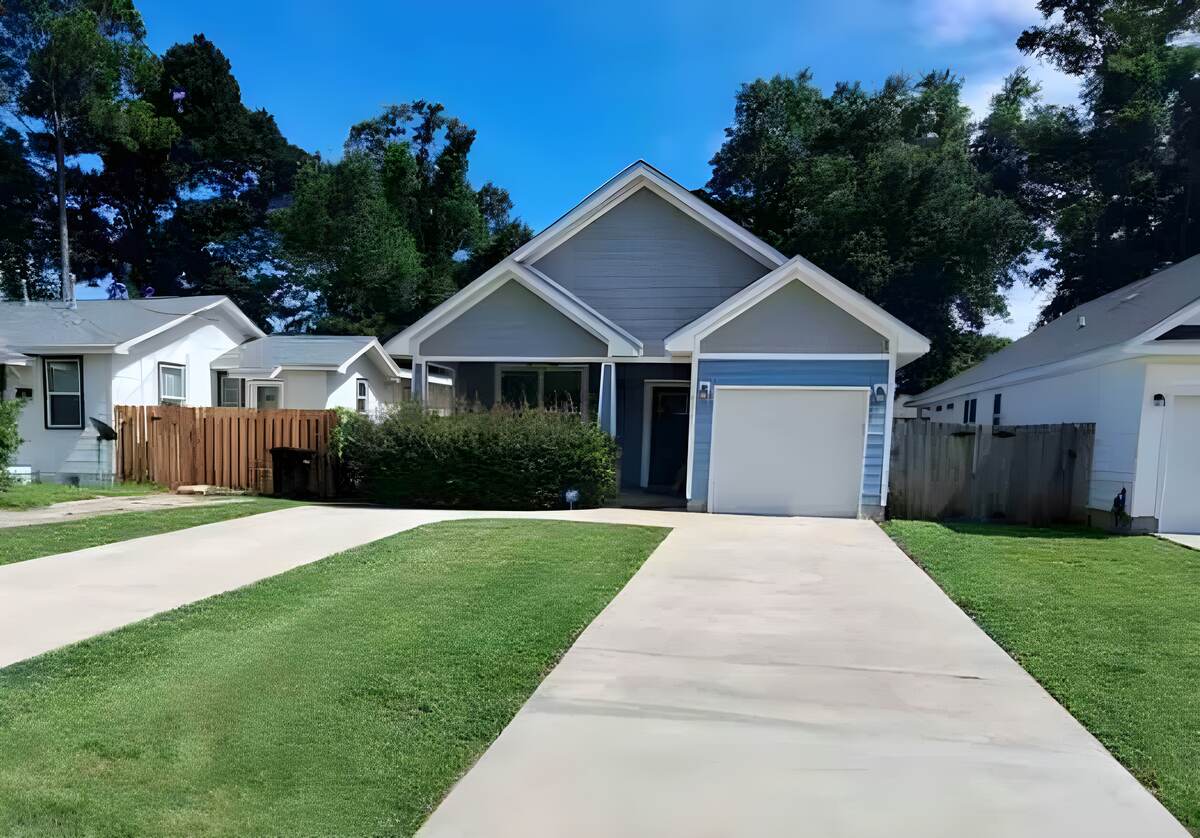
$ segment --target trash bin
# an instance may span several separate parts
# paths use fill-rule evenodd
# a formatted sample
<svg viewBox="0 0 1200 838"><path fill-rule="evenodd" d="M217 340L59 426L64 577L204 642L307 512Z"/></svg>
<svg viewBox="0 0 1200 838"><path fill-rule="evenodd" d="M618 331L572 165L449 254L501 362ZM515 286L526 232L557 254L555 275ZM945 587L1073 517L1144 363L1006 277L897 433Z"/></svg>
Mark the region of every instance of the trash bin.
<svg viewBox="0 0 1200 838"><path fill-rule="evenodd" d="M316 476L315 472L316 452L312 450L287 447L271 448L273 479L273 495L277 497L300 499L313 497L316 493Z"/></svg>

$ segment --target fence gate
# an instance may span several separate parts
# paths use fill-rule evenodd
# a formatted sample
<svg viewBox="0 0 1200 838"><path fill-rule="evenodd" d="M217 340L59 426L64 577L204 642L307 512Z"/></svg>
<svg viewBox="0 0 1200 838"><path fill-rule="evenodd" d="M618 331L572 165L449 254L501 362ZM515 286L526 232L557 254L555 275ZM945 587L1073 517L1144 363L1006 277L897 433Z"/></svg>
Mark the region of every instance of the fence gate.
<svg viewBox="0 0 1200 838"><path fill-rule="evenodd" d="M893 427L887 514L895 518L1000 520L1036 525L1064 522L1085 522L1090 483L1095 428L1094 424L1003 426L964 425L897 418Z"/></svg>
<svg viewBox="0 0 1200 838"><path fill-rule="evenodd" d="M165 405L157 406L117 406L117 470L120 480L157 483L175 489L182 485L206 484L267 494L273 493L272 448L290 448L312 452L312 466L307 493L323 498L335 494L334 466L329 447L330 433L337 420L334 410L263 410L236 408L199 408Z"/></svg>

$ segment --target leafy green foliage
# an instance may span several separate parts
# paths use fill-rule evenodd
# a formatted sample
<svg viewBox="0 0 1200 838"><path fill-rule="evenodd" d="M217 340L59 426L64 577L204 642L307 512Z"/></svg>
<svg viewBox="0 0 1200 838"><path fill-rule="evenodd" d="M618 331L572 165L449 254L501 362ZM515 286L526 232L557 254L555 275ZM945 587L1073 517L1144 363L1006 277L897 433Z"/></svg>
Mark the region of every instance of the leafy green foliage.
<svg viewBox="0 0 1200 838"><path fill-rule="evenodd" d="M489 411L460 412L450 416L433 415L414 403L402 403L378 423L356 414L343 413L334 433L334 449L339 451L343 477L352 489L390 505L490 509L553 509L565 507L564 490L577 489L580 493L579 506L597 506L615 497L618 453L615 442L593 422L581 421L577 414L534 409L495 408Z"/></svg>
<svg viewBox="0 0 1200 838"><path fill-rule="evenodd" d="M25 405L25 400L8 399L0 401L0 491L4 490L10 484L10 477L7 469L11 464L22 442L19 432L18 422L20 413Z"/></svg>
<svg viewBox="0 0 1200 838"><path fill-rule="evenodd" d="M53 229L50 223L50 207L47 196L50 186L42 172L30 162L25 138L13 128L4 128L0 133L0 296L10 299L37 299L54 295L58 284L46 280L44 269L50 258Z"/></svg>
<svg viewBox="0 0 1200 838"><path fill-rule="evenodd" d="M661 529L564 522L473 520L422 527L0 670L0 834L64 836L95 835L390 835L412 835L454 783L497 737L579 633L621 589L668 532Z"/></svg>
<svg viewBox="0 0 1200 838"><path fill-rule="evenodd" d="M1037 234L1014 200L998 193L972 161L968 110L959 102L960 81L946 73L932 73L916 81L894 76L880 90L868 92L856 84L840 84L826 96L806 71L794 77L778 76L744 85L738 94L734 122L714 160L705 198L786 254L801 254L932 339L931 355L901 371L904 387L919 389L937 382L962 365L958 352L989 318L1006 313L1003 290L1010 286Z"/></svg>
<svg viewBox="0 0 1200 838"><path fill-rule="evenodd" d="M1045 266L1032 273L1032 280L1057 292L1043 313L1046 320L1200 251L1200 200L1200 49L1193 38L1200 20L1198 4L1158 0L1044 0L1038 5L1048 21L1021 34L1020 48L1084 79L1081 108L1041 105L1037 88L1022 70L1014 74L992 104L991 112L982 125L979 146L984 166L1002 173L996 183L1020 202L1030 216L1048 229Z"/></svg>
<svg viewBox="0 0 1200 838"><path fill-rule="evenodd" d="M1000 525L890 521L884 528L982 628L1019 662L1195 834L1200 828L1200 711L1200 622L1194 618L1200 606L1200 553L1150 537L1113 536L1087 529L1039 529Z"/></svg>
<svg viewBox="0 0 1200 838"><path fill-rule="evenodd" d="M294 284L316 298L315 307L303 325L323 332L359 332L389 336L426 312L532 236L528 227L510 216L512 204L506 192L489 182L476 191L467 180L468 156L476 133L454 117L445 116L443 106L422 101L386 108L380 116L351 127L342 161L332 164L314 159L297 175L293 205L276 213L274 222L293 270Z"/></svg>

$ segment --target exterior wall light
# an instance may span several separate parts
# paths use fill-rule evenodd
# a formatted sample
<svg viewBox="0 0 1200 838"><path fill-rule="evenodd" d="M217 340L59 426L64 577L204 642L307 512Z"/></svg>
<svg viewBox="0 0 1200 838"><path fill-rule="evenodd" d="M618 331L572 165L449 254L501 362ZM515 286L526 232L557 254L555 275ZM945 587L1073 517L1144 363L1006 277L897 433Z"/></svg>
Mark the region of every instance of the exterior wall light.
<svg viewBox="0 0 1200 838"><path fill-rule="evenodd" d="M1161 407L1165 406L1166 402L1164 395L1160 393L1156 393L1153 397L1153 405L1156 407Z"/></svg>

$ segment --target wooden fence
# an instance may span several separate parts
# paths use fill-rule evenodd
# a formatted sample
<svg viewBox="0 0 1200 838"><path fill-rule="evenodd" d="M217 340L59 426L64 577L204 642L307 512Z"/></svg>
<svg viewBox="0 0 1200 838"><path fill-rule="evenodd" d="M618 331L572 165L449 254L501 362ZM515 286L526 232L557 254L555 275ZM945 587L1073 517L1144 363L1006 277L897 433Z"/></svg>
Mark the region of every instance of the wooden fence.
<svg viewBox="0 0 1200 838"><path fill-rule="evenodd" d="M329 435L337 420L333 410L262 410L235 408L200 408L165 406L117 406L117 473L120 480L157 483L175 489L182 485L204 484L268 494L274 492L273 448L290 448L314 452L306 493L322 498L334 495L336 487L333 459L329 450Z"/></svg>
<svg viewBox="0 0 1200 838"><path fill-rule="evenodd" d="M1085 522L1092 464L1095 425L1089 424L1010 426L997 427L938 423L915 419L896 419L893 429L887 514L895 518L1000 520L1036 525L1064 522Z"/></svg>

